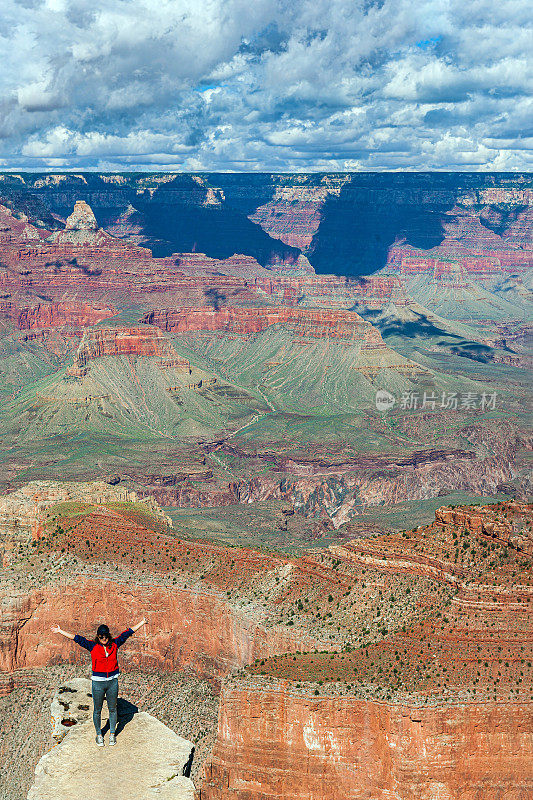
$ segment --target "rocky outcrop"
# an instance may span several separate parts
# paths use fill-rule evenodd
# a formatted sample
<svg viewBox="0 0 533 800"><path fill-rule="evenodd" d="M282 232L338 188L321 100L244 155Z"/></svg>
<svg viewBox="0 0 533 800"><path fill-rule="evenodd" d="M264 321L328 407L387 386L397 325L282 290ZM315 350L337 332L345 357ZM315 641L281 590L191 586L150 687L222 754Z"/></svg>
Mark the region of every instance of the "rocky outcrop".
<svg viewBox="0 0 533 800"><path fill-rule="evenodd" d="M248 335L260 332L272 325L283 325L298 335L319 338L364 339L369 344L384 345L377 329L365 321L357 313L346 311L327 311L310 308L263 307L249 308L239 308L235 307L212 311L181 308L174 310L150 312L143 320L146 324L154 325L173 333L181 333L204 330L209 331L219 330L234 334Z"/></svg>
<svg viewBox="0 0 533 800"><path fill-rule="evenodd" d="M463 608L498 611L504 610L520 614L526 613L533 598L533 589L526 574L520 575L516 564L527 571L533 551L531 547L532 506L514 501L489 506L453 508L443 507L436 510L434 524L407 532L331 546L330 551L340 558L388 573L406 573L447 583L454 587L455 593L452 603ZM504 550L498 559L491 557L497 543ZM509 557L508 548L512 548L516 559L512 565L506 562Z"/></svg>
<svg viewBox="0 0 533 800"><path fill-rule="evenodd" d="M158 358L161 368L169 368L183 370L190 374L191 370L189 361L178 356L168 339L158 330L147 328L117 328L102 328L86 331L76 352L74 365L70 369L70 374L79 374L85 372L90 361L106 356L127 356L150 357Z"/></svg>
<svg viewBox="0 0 533 800"><path fill-rule="evenodd" d="M530 559L520 553L508 554L502 542L482 546L491 525L502 519L514 528L530 526L532 508L515 502L484 508L438 509L434 525L330 547L333 569L347 576L348 563L359 563L363 580L371 580L372 570L382 573L384 586L402 572L453 586L453 591L418 598L423 611L420 625L383 631L384 639L331 653L309 652L255 662L242 674L226 680L222 689L217 740L210 760L205 766L201 800L268 800L288 796L304 800L346 800L371 798L402 800L500 800L529 797L533 790L533 707L530 694L533 645L529 607L531 600ZM307 559L325 565L324 556L315 551ZM408 581L403 590L411 593L416 582ZM380 625L381 614L377 614L370 627ZM389 602L400 603L396 590Z"/></svg>
<svg viewBox="0 0 533 800"><path fill-rule="evenodd" d="M15 212L6 205L0 204L0 248L15 244L34 241L43 239L50 235L50 231L43 227L37 227L29 222L28 216L22 212Z"/></svg>
<svg viewBox="0 0 533 800"><path fill-rule="evenodd" d="M329 195L339 196L342 186L350 179L345 174L336 176L323 176L318 186L308 186L303 182L299 185L289 185L276 187L271 201L257 208L250 218L253 222L258 223L269 235L304 251L309 247L320 224L322 208Z"/></svg>
<svg viewBox="0 0 533 800"><path fill-rule="evenodd" d="M84 201L76 201L73 212L66 220L65 228L50 235L49 241L60 244L70 243L81 246L88 244L99 244L112 238L107 234L99 229L98 224L95 216L90 206Z"/></svg>
<svg viewBox="0 0 533 800"><path fill-rule="evenodd" d="M6 567L9 563L13 549L20 542L25 542L31 539L38 542L44 532L47 508L62 502L73 502L85 504L113 502L137 501L137 494L124 486L113 486L103 481L81 482L36 481L28 483L11 493L0 497L0 559ZM165 525L172 524L170 519L166 517L152 497L146 497L142 502L147 511L156 519L160 519Z"/></svg>
<svg viewBox="0 0 533 800"><path fill-rule="evenodd" d="M325 800L375 797L384 800L432 800L436 797L501 800L513 792L529 797L533 777L528 769L533 745L533 717L529 693L533 642L528 612L531 599L529 556L488 537L473 517L508 521L514 532L529 528L531 507L511 502L484 508L440 509L432 526L309 550L302 558L285 558L242 548L226 548L207 542L180 540L139 518L137 508L99 508L62 518L60 506L30 556L36 564L45 555L66 550L70 565L61 576L44 576L40 586L6 592L2 605L2 667L15 688L37 667L68 661L87 665L87 654L68 640L41 635L55 622L90 637L98 620L112 620L117 631L144 615L149 623L121 649L122 670L192 671L222 686L218 737L205 771L200 795L208 800L254 800L293 796L301 800ZM62 697L60 734L71 709L68 698Z"/></svg>
<svg viewBox="0 0 533 800"><path fill-rule="evenodd" d="M444 507L435 511L435 518L437 523L463 528L474 534L480 535L496 540L518 551L533 555L533 532L529 523L530 509L527 505L515 502L492 506L482 506L478 508L466 507L449 508Z"/></svg>
<svg viewBox="0 0 533 800"><path fill-rule="evenodd" d="M88 718L92 705L90 680L74 679L59 687L52 703L53 739L60 742L41 758L35 770L35 780L27 795L27 800L76 800L81 796L95 797L109 793L118 800L147 797L156 794L163 800L194 800L194 786L189 777L194 748L191 742L179 736L154 717L130 704L126 714L118 702L119 720L115 750L107 747L96 750L92 720ZM66 735L54 737L56 706L66 706L69 713ZM72 707L82 705L81 713L74 714ZM116 769L117 757L122 763L122 769ZM74 702L82 695L85 703Z"/></svg>
<svg viewBox="0 0 533 800"><path fill-rule="evenodd" d="M104 320L115 316L117 309L112 306L106 307L96 307L80 302L66 302L40 303L30 306L3 300L0 304L0 314L6 315L19 329L26 330L65 326L82 327L95 325Z"/></svg>
<svg viewBox="0 0 533 800"><path fill-rule="evenodd" d="M201 800L277 800L281 797L292 797L298 800L348 800L368 798L379 800L475 800L503 800L508 797L527 798L533 791L531 760L533 749L533 709L530 703L515 704L475 703L430 708L363 701L354 698L294 693L285 682L271 688L237 680L224 687L221 698L218 735L212 757L206 766L201 792Z"/></svg>

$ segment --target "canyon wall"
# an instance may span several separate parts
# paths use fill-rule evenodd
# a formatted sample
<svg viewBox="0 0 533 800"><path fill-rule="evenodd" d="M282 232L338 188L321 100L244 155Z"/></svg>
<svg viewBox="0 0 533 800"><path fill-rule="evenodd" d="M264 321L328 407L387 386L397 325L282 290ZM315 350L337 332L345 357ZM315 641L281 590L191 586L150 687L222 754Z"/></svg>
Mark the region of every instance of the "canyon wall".
<svg viewBox="0 0 533 800"><path fill-rule="evenodd" d="M191 507L223 506L238 503L262 502L273 499L283 499L305 516L314 517L326 511L336 529L356 515L365 507L437 497L441 491L446 493L457 490L482 494L494 494L501 484L512 478L512 455L504 452L497 458L477 458L473 452L461 451L455 453L429 450L406 458L404 464L398 464L394 457L384 458L373 467L362 458L358 464L324 467L319 462L302 464L294 461L266 457L260 460L275 462L276 466L273 474L228 482L198 482L202 477L201 471L190 474L193 484L183 474L172 484L155 484L143 479L137 490L141 496L152 497L162 506ZM287 475L277 477L275 473L287 470ZM232 452L233 448L223 447L223 451ZM389 474L383 475L385 468Z"/></svg>
<svg viewBox="0 0 533 800"><path fill-rule="evenodd" d="M150 312L142 321L148 324L152 324L173 333L181 333L203 330L220 330L235 334L248 335L262 331L271 325L283 325L298 334L319 338L325 337L336 338L363 338L377 345L384 344L377 329L365 321L357 313L346 311L333 311L308 308L268 307L248 308L240 308L234 307L222 309L218 311L181 308L173 310Z"/></svg>
<svg viewBox="0 0 533 800"><path fill-rule="evenodd" d="M161 367L182 369L191 373L189 361L178 356L170 342L158 329L136 328L100 328L86 331L76 352L74 370L85 370L89 361L106 356L127 356L154 357L158 358Z"/></svg>
<svg viewBox="0 0 533 800"><path fill-rule="evenodd" d="M282 797L298 800L461 800L526 800L533 794L533 704L470 703L425 708L395 704L383 704L347 697L307 696L282 685L271 688L237 680L225 685L222 692L217 741L211 759L206 765L200 800L277 800Z"/></svg>
<svg viewBox="0 0 533 800"><path fill-rule="evenodd" d="M261 264L296 261L302 249L319 273L366 274L373 272L387 264L387 249L402 239L423 250L440 245L446 234L445 228L459 202L459 210L512 247L522 247L527 231L522 217L531 205L531 177L523 173L447 173L379 174L347 173L306 175L240 174L115 176L91 174L81 175L25 176L21 180L5 175L1 191L7 198L14 191L27 212L32 201L66 218L76 201L83 200L91 206L100 225L117 236L129 236L151 248L158 257L198 250L213 258L226 258L238 252L255 257Z"/></svg>
<svg viewBox="0 0 533 800"><path fill-rule="evenodd" d="M26 305L0 299L0 312L10 319L19 329L24 330L67 326L82 327L95 325L104 320L115 316L117 309L112 306L102 307L93 306L86 303L73 301L65 302L38 303L34 305Z"/></svg>
<svg viewBox="0 0 533 800"><path fill-rule="evenodd" d="M470 507L446 508L437 509L435 516L436 522L445 525L450 525L458 528L463 527L472 533L485 536L498 541L518 551L533 555L533 531L524 525L519 530L513 516L518 515L527 521L528 508L518 503L507 504L507 508L511 513L507 519L507 512L505 516L490 507L481 507L477 509Z"/></svg>
<svg viewBox="0 0 533 800"><path fill-rule="evenodd" d="M261 226L269 235L304 251L311 245L312 240L320 225L322 210L325 202L330 195L338 196L342 188L350 179L347 175L323 176L316 185L307 185L302 181L293 185L278 186L274 188L272 200L257 208L249 218Z"/></svg>
<svg viewBox="0 0 533 800"><path fill-rule="evenodd" d="M216 680L256 659L316 646L321 643L304 632L280 626L268 627L259 615L249 614L234 607L217 592L135 583L125 578L92 579L83 575L59 585L46 586L21 595L2 597L0 657L0 670L5 673L66 662L90 665L89 654L71 641L51 632L50 627L59 623L62 628L92 638L100 621L107 621L116 635L145 616L149 623L126 644L119 655L125 668L136 667L146 670L190 670L202 677Z"/></svg>
<svg viewBox="0 0 533 800"><path fill-rule="evenodd" d="M459 288L472 288L467 281L492 279L524 271L531 263L531 241L517 232L528 229L528 223L513 218L514 238L504 237L480 222L479 215L462 206L454 207L443 215L442 235L436 236L434 246L426 249L400 238L392 243L379 264L373 264L369 272L386 265L388 273L365 278L351 279L344 276L314 275L314 269L305 256L295 251L288 259L272 253L267 268L254 255L237 250L223 258L214 258L210 253L178 251L154 258L150 249L110 235L98 223L91 207L84 201L76 200L74 212L68 217L65 228L51 233L30 223L23 214L14 215L6 206L0 206L0 287L6 307L0 310L25 327L49 326L68 323L69 315L56 312L54 304L70 302L73 306L83 292L86 308L77 315L90 324L112 314L99 312L103 303L111 309L126 303L150 301L152 307L201 306L245 305L275 302L290 306L302 302L347 308L359 299L370 308L380 308L388 300L402 306L409 302L406 282L419 275ZM325 192L323 224L317 230L310 251L320 250L323 236L328 237L329 202L347 205L352 213L371 199L353 200L358 192L349 182L334 191L306 188L312 192ZM342 250L346 244L340 233L336 248ZM524 285L517 288L525 297L528 291Z"/></svg>
<svg viewBox="0 0 533 800"><path fill-rule="evenodd" d="M294 459L284 459L269 453L244 453L252 463L269 463L275 466L271 473L237 481L191 485L187 480L171 486L142 486L138 492L147 496L152 495L162 506L212 506L254 502L280 498L290 503L298 512L308 516L317 516L326 511L336 529L358 514L362 507L438 497L439 493L460 490L482 494L494 494L501 484L511 479L513 452L502 447L499 457L477 458L475 451L438 451L428 450L410 454L400 458L386 454L376 459L361 457L351 463L323 464L320 458L304 462ZM224 444L216 443L207 450L217 449L243 457L240 448Z"/></svg>

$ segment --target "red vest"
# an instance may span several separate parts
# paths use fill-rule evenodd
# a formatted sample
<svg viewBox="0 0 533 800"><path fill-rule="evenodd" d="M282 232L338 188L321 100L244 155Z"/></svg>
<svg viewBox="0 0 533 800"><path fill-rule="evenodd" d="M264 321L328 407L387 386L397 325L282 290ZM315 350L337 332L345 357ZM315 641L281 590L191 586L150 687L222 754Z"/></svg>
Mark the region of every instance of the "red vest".
<svg viewBox="0 0 533 800"><path fill-rule="evenodd" d="M99 643L95 644L91 651L92 667L93 673L100 674L103 678L103 674L107 674L118 673L117 648L116 642L112 641L110 645L105 647Z"/></svg>
<svg viewBox="0 0 533 800"><path fill-rule="evenodd" d="M118 668L117 653L118 648L133 634L133 630L129 628L111 641L110 645L105 647L98 642L89 640L77 633L74 637L74 641L79 645L91 653L93 676L104 678L108 678L115 677L119 672Z"/></svg>

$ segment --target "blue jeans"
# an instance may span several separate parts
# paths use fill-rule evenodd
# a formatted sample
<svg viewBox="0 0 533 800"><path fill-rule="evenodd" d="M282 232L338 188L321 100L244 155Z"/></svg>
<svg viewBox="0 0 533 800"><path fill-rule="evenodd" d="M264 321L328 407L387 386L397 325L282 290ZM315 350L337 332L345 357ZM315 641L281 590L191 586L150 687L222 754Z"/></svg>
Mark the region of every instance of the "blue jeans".
<svg viewBox="0 0 533 800"><path fill-rule="evenodd" d="M114 734L117 722L118 676L108 680L102 681L92 681L92 692L94 708L93 711L93 720L97 736L101 733L101 714L104 698L106 697L108 707L109 715L110 733Z"/></svg>

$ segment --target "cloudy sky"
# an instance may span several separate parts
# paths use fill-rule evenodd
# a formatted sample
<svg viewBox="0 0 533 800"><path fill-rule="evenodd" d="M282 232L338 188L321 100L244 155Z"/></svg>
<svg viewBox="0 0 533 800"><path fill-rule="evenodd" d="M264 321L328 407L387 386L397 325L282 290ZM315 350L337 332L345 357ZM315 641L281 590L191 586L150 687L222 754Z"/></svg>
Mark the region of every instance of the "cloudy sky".
<svg viewBox="0 0 533 800"><path fill-rule="evenodd" d="M532 122L532 69L528 56L532 49L529 0L3 0L0 21L0 169L180 169L196 171L257 170L290 171L433 169L468 170L522 170L531 168Z"/></svg>

